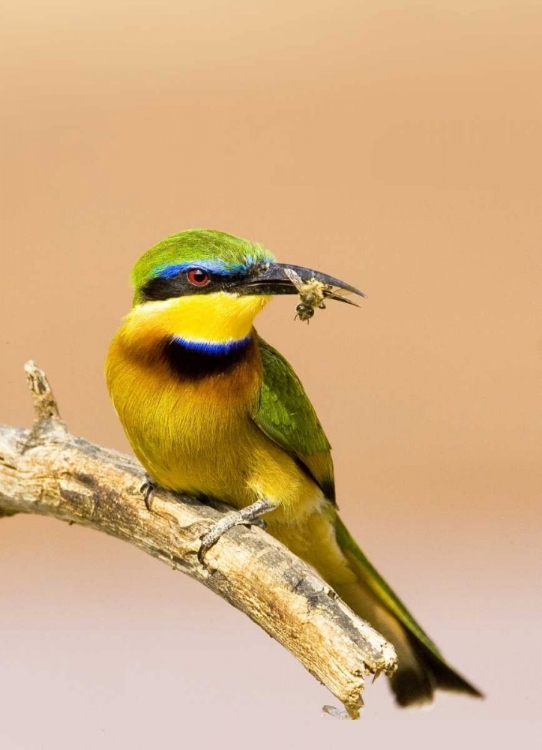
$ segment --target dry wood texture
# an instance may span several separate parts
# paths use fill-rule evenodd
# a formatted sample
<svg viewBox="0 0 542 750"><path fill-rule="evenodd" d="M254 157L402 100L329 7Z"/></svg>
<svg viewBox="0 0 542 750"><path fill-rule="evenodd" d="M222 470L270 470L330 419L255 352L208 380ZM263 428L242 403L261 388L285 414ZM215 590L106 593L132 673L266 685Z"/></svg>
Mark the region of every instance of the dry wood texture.
<svg viewBox="0 0 542 750"><path fill-rule="evenodd" d="M367 623L358 618L314 572L282 545L261 529L238 527L225 534L207 554L202 566L197 557L201 536L224 511L192 499L157 490L153 497L151 513L145 506L140 489L144 479L143 470L131 458L70 435L60 418L55 399L44 373L30 361L25 367L34 400L36 420L31 431L0 425L0 515L7 516L17 513L36 513L87 526L127 541L204 584L247 615L284 646L323 684L342 702L351 718L358 718L365 676L394 672L396 660L394 648Z"/></svg>

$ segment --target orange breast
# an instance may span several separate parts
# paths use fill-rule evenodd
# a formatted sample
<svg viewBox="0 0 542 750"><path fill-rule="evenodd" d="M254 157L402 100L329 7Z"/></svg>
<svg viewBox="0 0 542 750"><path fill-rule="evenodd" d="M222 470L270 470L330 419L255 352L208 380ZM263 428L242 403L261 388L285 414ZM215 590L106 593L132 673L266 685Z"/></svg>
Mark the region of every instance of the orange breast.
<svg viewBox="0 0 542 750"><path fill-rule="evenodd" d="M121 328L113 340L107 357L106 376L111 398L136 455L151 477L162 486L180 492L215 497L236 507L244 507L263 497L277 504L277 510L267 516L271 533L283 523L298 523L324 503L322 492L311 477L301 470L293 457L265 434L253 419L262 383L261 357L254 330L246 355L228 370L207 376L190 377L175 371L163 356L163 339L148 340L146 348L141 338L136 342Z"/></svg>
<svg viewBox="0 0 542 750"><path fill-rule="evenodd" d="M245 357L226 372L197 378L180 377L161 355L158 347L148 349L144 356L140 350L130 349L120 331L112 342L106 363L106 378L113 403L136 455L151 476L164 487L190 492L212 494L238 505L242 498L231 498L231 487L240 485L238 476L249 469L245 447L252 441L247 437L259 431L253 423L250 414L261 386L261 363L256 342L253 338ZM232 482L232 473L237 480Z"/></svg>

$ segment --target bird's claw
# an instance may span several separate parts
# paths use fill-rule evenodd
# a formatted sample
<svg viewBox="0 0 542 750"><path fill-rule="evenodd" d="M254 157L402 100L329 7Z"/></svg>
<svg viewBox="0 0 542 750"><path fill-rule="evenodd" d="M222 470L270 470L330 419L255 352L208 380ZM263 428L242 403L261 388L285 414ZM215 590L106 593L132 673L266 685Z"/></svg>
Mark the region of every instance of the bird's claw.
<svg viewBox="0 0 542 750"><path fill-rule="evenodd" d="M149 512L152 512L152 496L153 492L157 489L157 485L148 474L145 474L145 482L141 485L140 490L143 495L143 499L146 507Z"/></svg>
<svg viewBox="0 0 542 750"><path fill-rule="evenodd" d="M204 558L209 549L214 546L221 536L236 525L250 525L245 521L238 517L240 513L238 511L227 514L218 521L214 523L208 531L200 537L201 544L198 553L198 559L201 564L204 564Z"/></svg>
<svg viewBox="0 0 542 750"><path fill-rule="evenodd" d="M267 529L267 525L266 521L262 518L256 518L250 522L243 524L248 527L255 526L262 529L262 530L266 530Z"/></svg>
<svg viewBox="0 0 542 750"><path fill-rule="evenodd" d="M264 529L267 527L265 522L260 516L276 507L265 500L261 500L241 510L228 513L211 526L210 530L200 537L201 544L197 554L199 562L203 565L205 556L209 549L215 545L222 535L235 526L242 525L249 527L254 525Z"/></svg>

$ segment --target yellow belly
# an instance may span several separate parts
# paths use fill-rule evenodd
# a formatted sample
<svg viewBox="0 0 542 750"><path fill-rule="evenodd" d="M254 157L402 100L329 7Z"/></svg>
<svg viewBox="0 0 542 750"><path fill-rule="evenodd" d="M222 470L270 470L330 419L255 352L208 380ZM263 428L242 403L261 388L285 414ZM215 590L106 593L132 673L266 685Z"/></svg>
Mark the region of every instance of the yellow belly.
<svg viewBox="0 0 542 750"><path fill-rule="evenodd" d="M160 360L146 361L126 351L121 337L117 336L112 343L106 366L106 376L112 400L135 454L152 478L165 488L190 494L211 496L237 507L244 507L263 497L277 504L277 509L267 516L271 532L276 525L299 523L325 502L320 489L286 452L270 439L251 418L251 407L255 403L261 384L261 374L258 367L248 366L220 376L191 380L181 380Z"/></svg>

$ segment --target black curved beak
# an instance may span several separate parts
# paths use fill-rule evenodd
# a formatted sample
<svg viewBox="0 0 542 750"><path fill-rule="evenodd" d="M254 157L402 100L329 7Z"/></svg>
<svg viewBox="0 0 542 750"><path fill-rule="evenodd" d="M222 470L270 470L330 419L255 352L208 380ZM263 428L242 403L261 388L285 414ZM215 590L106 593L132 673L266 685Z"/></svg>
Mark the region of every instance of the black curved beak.
<svg viewBox="0 0 542 750"><path fill-rule="evenodd" d="M298 294L304 283L315 280L325 285L322 290L324 297L351 304L357 306L356 303L338 293L334 290L340 290L363 297L367 296L356 288L336 278L318 271L294 265L278 263L264 264L258 268L254 268L250 275L235 285L234 289L238 294L263 295Z"/></svg>

